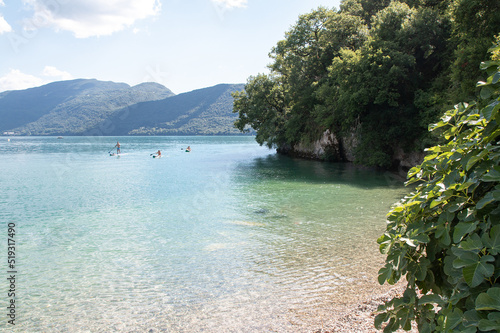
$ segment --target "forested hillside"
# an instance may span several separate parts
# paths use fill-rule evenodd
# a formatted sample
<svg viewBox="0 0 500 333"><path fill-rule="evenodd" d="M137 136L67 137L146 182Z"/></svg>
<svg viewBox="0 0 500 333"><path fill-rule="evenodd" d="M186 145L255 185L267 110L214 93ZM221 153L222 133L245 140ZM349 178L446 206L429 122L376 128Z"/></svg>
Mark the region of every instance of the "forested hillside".
<svg viewBox="0 0 500 333"><path fill-rule="evenodd" d="M232 92L243 90L243 85L220 84L216 86L181 94L161 100L144 102L121 109L103 123L81 134L92 134L102 128L107 128L109 135L232 135L241 133L233 126L237 116L232 113Z"/></svg>
<svg viewBox="0 0 500 333"><path fill-rule="evenodd" d="M230 93L244 89L242 85L229 85L225 84L176 95L162 85L155 83L144 83L131 87L127 84L83 79L50 83L40 87L17 91L7 91L0 94L0 133L13 132L18 135L187 135L241 134L234 126L237 116L232 113L233 101Z"/></svg>
<svg viewBox="0 0 500 333"><path fill-rule="evenodd" d="M0 131L12 131L22 135L62 135L75 134L95 125L108 117L114 112L126 106L135 104L144 101L163 99L174 95L170 90L159 84L153 83L145 83L132 87L123 83L105 82L92 79L78 79L74 80L55 82L39 87L24 90L4 92L0 94Z"/></svg>
<svg viewBox="0 0 500 333"><path fill-rule="evenodd" d="M409 155L435 143L437 139L428 135L427 127L439 118L441 111L462 100L473 98L476 94L473 83L483 78L478 66L481 60L487 58L487 51L494 41L494 35L500 33L500 2L496 0L404 0L398 1L376 0L343 0L339 9L320 8L302 16L271 51L270 73L250 77L243 92L234 94L234 110L240 115L236 125L241 131L250 124L257 132L257 141L292 155L296 147L311 144L328 134L333 148L324 152L323 159L353 160L361 164L388 168L397 166L402 155Z"/></svg>

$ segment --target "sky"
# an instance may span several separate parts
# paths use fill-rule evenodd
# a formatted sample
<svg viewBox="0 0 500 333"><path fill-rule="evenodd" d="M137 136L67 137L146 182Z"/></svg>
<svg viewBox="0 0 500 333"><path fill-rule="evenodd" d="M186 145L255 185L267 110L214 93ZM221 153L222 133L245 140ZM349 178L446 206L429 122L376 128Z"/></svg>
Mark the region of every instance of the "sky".
<svg viewBox="0 0 500 333"><path fill-rule="evenodd" d="M0 91L25 89L57 81L81 78L91 78L105 81L124 82L132 86L145 82L156 82L162 84L177 94L222 83L245 83L249 76L268 72L267 66L271 61L267 54L296 22L299 16L319 7L339 8L340 0L21 0L0 0Z"/></svg>

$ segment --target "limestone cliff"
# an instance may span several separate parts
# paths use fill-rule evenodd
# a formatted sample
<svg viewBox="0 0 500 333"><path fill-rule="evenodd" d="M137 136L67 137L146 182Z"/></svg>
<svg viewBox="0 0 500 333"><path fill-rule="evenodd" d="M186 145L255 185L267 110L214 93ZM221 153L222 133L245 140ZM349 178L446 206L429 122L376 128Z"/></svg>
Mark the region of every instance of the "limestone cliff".
<svg viewBox="0 0 500 333"><path fill-rule="evenodd" d="M280 153L295 157L317 160L343 162L355 162L356 158L356 148L359 141L359 132L357 128L353 128L351 132L346 135L340 136L335 134L328 130L323 133L320 139L312 142L300 142L292 146L288 145L281 146L276 150ZM399 169L407 170L421 163L425 155L425 152L405 152L401 147L395 147L392 164Z"/></svg>

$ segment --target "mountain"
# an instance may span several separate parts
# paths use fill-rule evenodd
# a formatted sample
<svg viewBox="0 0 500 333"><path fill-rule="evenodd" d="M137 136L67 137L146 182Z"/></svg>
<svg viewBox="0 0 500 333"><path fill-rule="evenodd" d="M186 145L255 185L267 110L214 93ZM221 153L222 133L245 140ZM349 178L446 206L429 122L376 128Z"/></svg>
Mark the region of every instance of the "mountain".
<svg viewBox="0 0 500 333"><path fill-rule="evenodd" d="M243 85L223 84L182 94L176 95L166 87L156 83L144 83L131 87L125 83L105 82L96 80L79 79L75 80L55 82L40 87L0 93L0 133L13 132L19 135L184 135L240 134L233 124L237 116L232 113L232 101L231 92L243 89Z"/></svg>
<svg viewBox="0 0 500 333"><path fill-rule="evenodd" d="M99 124L98 128L107 128L110 124L109 135L218 135L241 134L233 125L238 115L232 113L233 105L232 92L244 89L244 84L221 84L212 87L201 89L160 100L139 103L125 108L117 112L103 123Z"/></svg>

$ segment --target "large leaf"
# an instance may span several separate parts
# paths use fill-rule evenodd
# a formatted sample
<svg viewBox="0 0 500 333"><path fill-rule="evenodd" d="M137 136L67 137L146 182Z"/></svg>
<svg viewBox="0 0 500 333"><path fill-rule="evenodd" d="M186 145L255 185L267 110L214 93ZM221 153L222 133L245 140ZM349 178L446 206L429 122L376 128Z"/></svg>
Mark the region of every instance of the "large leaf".
<svg viewBox="0 0 500 333"><path fill-rule="evenodd" d="M432 304L436 304L441 305L443 301L440 295L434 294L423 295L419 300L419 305Z"/></svg>
<svg viewBox="0 0 500 333"><path fill-rule="evenodd" d="M476 208L479 210L483 208L487 205L495 201L495 197L494 197L492 192L488 192L476 205Z"/></svg>
<svg viewBox="0 0 500 333"><path fill-rule="evenodd" d="M469 238L461 242L459 246L462 249L466 251L477 253L483 249L484 245L480 237L476 234L472 234Z"/></svg>
<svg viewBox="0 0 500 333"><path fill-rule="evenodd" d="M477 155L471 156L466 165L466 170L469 171L479 160L483 159L487 152L488 151L484 150Z"/></svg>
<svg viewBox="0 0 500 333"><path fill-rule="evenodd" d="M495 92L495 88L491 86L485 86L481 89L480 94L481 98L484 99L489 99Z"/></svg>
<svg viewBox="0 0 500 333"><path fill-rule="evenodd" d="M482 331L493 331L500 332L500 323L499 321L495 321L483 319L479 321L479 323L478 328Z"/></svg>
<svg viewBox="0 0 500 333"><path fill-rule="evenodd" d="M485 119L489 121L495 117L497 115L496 114L500 108L500 101L495 101L489 105L482 110L481 113L485 118Z"/></svg>
<svg viewBox="0 0 500 333"><path fill-rule="evenodd" d="M385 283L385 281L389 281L393 271L389 264L386 264L384 267L379 270L378 275L379 273L378 280L381 285Z"/></svg>
<svg viewBox="0 0 500 333"><path fill-rule="evenodd" d="M443 312L444 317L442 319L442 331L447 332L452 330L456 327L462 322L463 316L463 312L459 309L455 308L457 309L452 310L448 309L444 311Z"/></svg>
<svg viewBox="0 0 500 333"><path fill-rule="evenodd" d="M484 310L493 310L500 311L500 288L496 287L492 288L490 288L486 293L482 293L476 298L475 305L475 309L479 311Z"/></svg>
<svg viewBox="0 0 500 333"><path fill-rule="evenodd" d="M487 255L482 257L474 264L463 268L463 272L464 278L468 285L472 287L476 287L480 285L485 279L490 277L494 274L495 266L488 262L495 262L495 257Z"/></svg>
<svg viewBox="0 0 500 333"><path fill-rule="evenodd" d="M458 243L466 234L470 233L475 230L477 226L477 222L471 223L463 222L459 222L455 228L453 235L453 239L454 243Z"/></svg>
<svg viewBox="0 0 500 333"><path fill-rule="evenodd" d="M485 233L482 238L484 244L488 249L489 253L493 255L497 255L500 251L500 225L495 225L490 231L489 235Z"/></svg>
<svg viewBox="0 0 500 333"><path fill-rule="evenodd" d="M496 182L500 181L500 167L497 166L490 170L480 179L486 182Z"/></svg>

